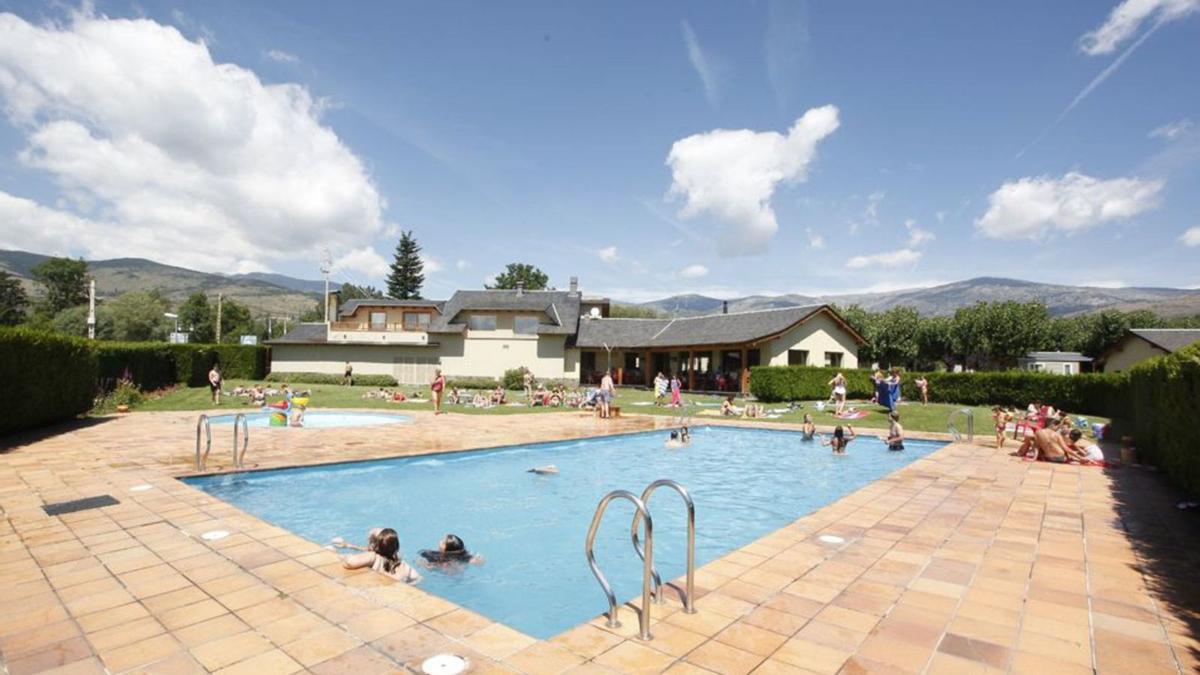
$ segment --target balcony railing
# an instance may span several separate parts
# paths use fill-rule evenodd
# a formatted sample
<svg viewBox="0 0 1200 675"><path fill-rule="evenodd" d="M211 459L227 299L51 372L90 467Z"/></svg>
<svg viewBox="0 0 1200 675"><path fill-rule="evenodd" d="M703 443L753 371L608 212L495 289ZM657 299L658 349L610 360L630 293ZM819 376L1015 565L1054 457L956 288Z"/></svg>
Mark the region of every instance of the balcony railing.
<svg viewBox="0 0 1200 675"><path fill-rule="evenodd" d="M402 323L392 323L376 324L361 322L353 322L342 321L338 322L331 322L330 327L330 331L341 332L425 332L429 326L410 327L406 328Z"/></svg>

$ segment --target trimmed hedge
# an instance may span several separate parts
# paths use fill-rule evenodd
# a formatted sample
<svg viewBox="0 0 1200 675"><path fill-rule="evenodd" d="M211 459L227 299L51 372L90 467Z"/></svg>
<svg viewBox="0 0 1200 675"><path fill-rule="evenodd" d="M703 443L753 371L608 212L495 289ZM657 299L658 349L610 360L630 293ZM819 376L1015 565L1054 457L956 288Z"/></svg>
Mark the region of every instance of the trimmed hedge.
<svg viewBox="0 0 1200 675"><path fill-rule="evenodd" d="M902 395L909 400L918 400L920 396L914 380L924 375L929 383L929 401L972 405L998 404L1023 407L1036 400L1071 412L1109 416L1119 416L1128 393L1128 378L1123 374L1084 374L1069 376L1016 370L1010 371L954 373L927 373L905 372L902 379ZM830 395L829 381L839 372L845 374L849 398L868 399L874 394L873 371L797 366L760 366L751 369L750 391L757 398L764 401L823 400Z"/></svg>
<svg viewBox="0 0 1200 675"><path fill-rule="evenodd" d="M270 382L316 384L338 385L342 384L343 376L338 374L306 372L272 372L266 376L265 380ZM382 387L391 387L398 386L397 380L391 375L356 374L353 378L354 385Z"/></svg>
<svg viewBox="0 0 1200 675"><path fill-rule="evenodd" d="M86 340L20 328L0 328L0 408L0 434L6 434L74 418L85 413L92 407L96 391L97 357L92 347Z"/></svg>
<svg viewBox="0 0 1200 675"><path fill-rule="evenodd" d="M136 385L143 390L152 390L175 384L190 386L203 386L207 384L207 373L214 363L220 364L223 379L262 379L267 369L269 349L264 346L102 342L97 342L95 347L99 357L99 376L102 382L119 380L127 371Z"/></svg>
<svg viewBox="0 0 1200 675"><path fill-rule="evenodd" d="M1129 370L1129 387L1135 443L1142 461L1154 465L1166 474L1170 480L1191 491L1200 490L1200 412L1200 344L1195 344L1171 354L1152 359Z"/></svg>

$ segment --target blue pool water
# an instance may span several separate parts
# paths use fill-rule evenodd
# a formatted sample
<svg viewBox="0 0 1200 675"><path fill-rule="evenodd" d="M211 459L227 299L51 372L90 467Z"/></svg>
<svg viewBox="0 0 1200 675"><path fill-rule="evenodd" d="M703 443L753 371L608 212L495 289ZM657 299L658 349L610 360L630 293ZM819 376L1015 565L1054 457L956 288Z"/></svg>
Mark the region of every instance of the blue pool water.
<svg viewBox="0 0 1200 675"><path fill-rule="evenodd" d="M326 544L336 535L361 544L372 526L397 529L405 557L411 561L420 548L433 548L446 532L456 533L487 562L452 573L425 572L422 588L540 639L550 637L606 611L606 599L586 564L583 545L593 512L602 495L617 488L639 493L653 480L670 477L691 490L696 507L696 557L698 566L749 543L934 450L944 443L909 441L904 452L889 452L876 437L861 437L840 457L792 432L714 427L695 430L692 445L682 449L664 449L665 433L657 432L397 459L185 479L189 484L317 543ZM633 505L623 501L612 503L597 539L596 556L622 602L640 593L640 564L629 542ZM650 502L655 534L655 563L665 580L685 573L685 512L681 500L671 490L658 490ZM527 473L527 468L555 463L562 473L546 476Z"/></svg>
<svg viewBox="0 0 1200 675"><path fill-rule="evenodd" d="M309 410L304 415L303 428L326 428L374 426L390 424L405 423L411 420L410 416L384 413L326 412ZM269 428L270 413L264 412L246 413L247 423L250 428ZM210 423L214 425L228 425L233 423L236 415L221 415L210 418Z"/></svg>

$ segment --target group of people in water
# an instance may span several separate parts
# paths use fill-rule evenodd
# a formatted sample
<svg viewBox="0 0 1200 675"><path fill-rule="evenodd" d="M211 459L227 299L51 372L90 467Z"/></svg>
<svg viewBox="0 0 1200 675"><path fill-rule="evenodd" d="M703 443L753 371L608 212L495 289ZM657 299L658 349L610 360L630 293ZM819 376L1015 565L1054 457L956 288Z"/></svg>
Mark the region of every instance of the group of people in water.
<svg viewBox="0 0 1200 675"><path fill-rule="evenodd" d="M360 552L342 556L343 567L347 569L370 569L411 585L423 579L415 568L405 560L401 554L399 536L393 528L376 528L368 531L366 547L347 543L340 537L334 538L332 546L337 549L352 549ZM440 542L437 549L424 549L419 551L415 559L416 563L427 570L450 571L469 564L483 564L483 558L468 551L462 539L454 534L446 534Z"/></svg>

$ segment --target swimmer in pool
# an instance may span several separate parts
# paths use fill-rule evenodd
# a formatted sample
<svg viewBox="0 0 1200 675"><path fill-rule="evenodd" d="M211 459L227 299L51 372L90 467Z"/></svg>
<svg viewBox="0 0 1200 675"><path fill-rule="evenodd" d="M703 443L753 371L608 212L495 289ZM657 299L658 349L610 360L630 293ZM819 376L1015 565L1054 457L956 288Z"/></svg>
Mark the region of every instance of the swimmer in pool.
<svg viewBox="0 0 1200 675"><path fill-rule="evenodd" d="M418 564L428 568L441 568L458 565L473 564L483 564L483 556L473 555L467 550L461 538L454 534L448 534L439 543L438 550L421 550L418 554Z"/></svg>
<svg viewBox="0 0 1200 675"><path fill-rule="evenodd" d="M678 448L683 447L684 444L680 437L679 431L671 431L669 438L663 445L667 448Z"/></svg>
<svg viewBox="0 0 1200 675"><path fill-rule="evenodd" d="M811 414L806 413L804 416L802 426L802 440L806 441L810 441L814 440L816 429Z"/></svg>
<svg viewBox="0 0 1200 675"><path fill-rule="evenodd" d="M855 440L856 434L851 426L847 425L846 429L849 433L848 437L841 426L835 427L832 437L828 442L822 437L820 441L822 446L831 447L834 454L845 454L846 448L851 441Z"/></svg>
<svg viewBox="0 0 1200 675"><path fill-rule="evenodd" d="M358 569L369 568L403 582L413 584L421 581L421 576L402 558L399 548L399 540L396 531L390 528L376 528L369 532L366 548L349 544L339 537L334 539L333 543L336 547L357 549L360 553L343 556L343 567L347 569Z"/></svg>
<svg viewBox="0 0 1200 675"><path fill-rule="evenodd" d="M559 473L559 469L554 465L544 465L546 466L535 467L527 470L528 473L532 473L540 475L551 475Z"/></svg>
<svg viewBox="0 0 1200 675"><path fill-rule="evenodd" d="M690 432L688 426L683 426L680 430L679 434L679 438L680 442L684 445L690 444Z"/></svg>

